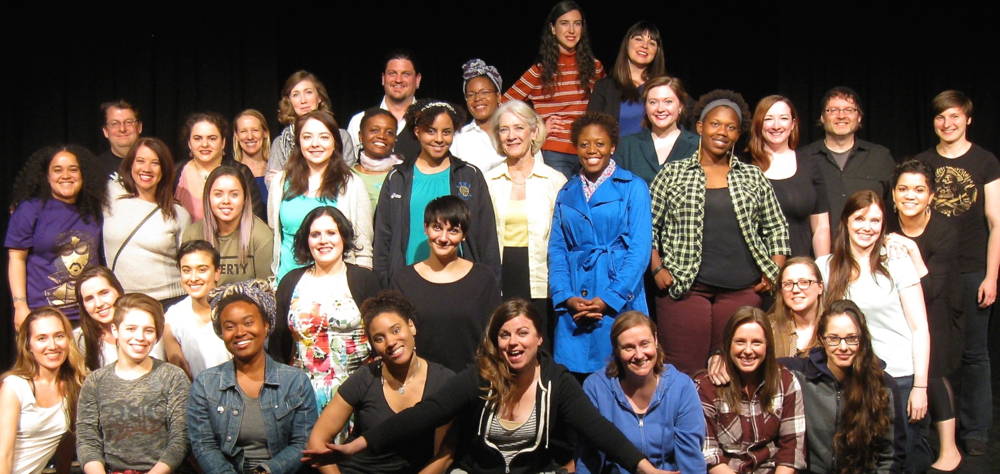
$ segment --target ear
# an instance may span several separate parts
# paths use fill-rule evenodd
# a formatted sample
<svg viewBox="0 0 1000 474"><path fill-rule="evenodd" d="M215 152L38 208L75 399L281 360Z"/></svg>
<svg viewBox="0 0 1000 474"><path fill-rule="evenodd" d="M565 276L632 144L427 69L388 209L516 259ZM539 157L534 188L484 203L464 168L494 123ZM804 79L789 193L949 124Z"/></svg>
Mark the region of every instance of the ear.
<svg viewBox="0 0 1000 474"><path fill-rule="evenodd" d="M412 334L415 335L417 334L417 331L414 324L412 320L411 319L408 323L409 328Z"/></svg>
<svg viewBox="0 0 1000 474"><path fill-rule="evenodd" d="M703 126L703 122L702 121L698 121L696 124L696 131L699 136L702 135Z"/></svg>
<svg viewBox="0 0 1000 474"><path fill-rule="evenodd" d="M416 88L419 88L420 86L422 77L420 73L417 73L415 76L415 84Z"/></svg>
<svg viewBox="0 0 1000 474"><path fill-rule="evenodd" d="M550 30L552 35L554 36L556 35L555 28L555 24L553 23L551 24L550 25Z"/></svg>
<svg viewBox="0 0 1000 474"><path fill-rule="evenodd" d="M107 126L103 126L105 127L102 127L103 135L104 133L105 138L110 139L109 133L107 129Z"/></svg>
<svg viewBox="0 0 1000 474"><path fill-rule="evenodd" d="M226 138L223 137L221 140L221 147L223 151L224 154L225 150L225 149L227 141Z"/></svg>
<svg viewBox="0 0 1000 474"><path fill-rule="evenodd" d="M139 120L136 124L136 134L137 136L141 135L142 131L142 122L140 121Z"/></svg>
<svg viewBox="0 0 1000 474"><path fill-rule="evenodd" d="M221 267L216 267L215 271L214 280L217 285L220 280L221 276Z"/></svg>
<svg viewBox="0 0 1000 474"><path fill-rule="evenodd" d="M611 149L611 154L614 155L616 148L616 146L612 146Z"/></svg>
<svg viewBox="0 0 1000 474"><path fill-rule="evenodd" d="M119 336L118 333L118 329L116 325L112 323L112 327L111 327L113 335L117 342L117 340Z"/></svg>

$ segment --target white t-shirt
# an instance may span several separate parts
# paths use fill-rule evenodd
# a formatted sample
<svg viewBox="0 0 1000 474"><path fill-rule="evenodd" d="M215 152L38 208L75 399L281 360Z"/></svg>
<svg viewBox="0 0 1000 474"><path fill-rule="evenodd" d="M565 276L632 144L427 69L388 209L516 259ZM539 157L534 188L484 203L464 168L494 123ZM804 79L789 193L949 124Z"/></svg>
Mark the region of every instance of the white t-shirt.
<svg viewBox="0 0 1000 474"><path fill-rule="evenodd" d="M14 446L13 472L37 474L43 469L56 450L63 435L69 429L67 416L64 409L65 399L55 406L46 408L38 407L29 382L21 377L12 375L4 378L3 383L13 390L20 401L20 414Z"/></svg>
<svg viewBox="0 0 1000 474"><path fill-rule="evenodd" d="M875 277L864 271L856 281L849 285L845 297L855 302L864 314L872 337L872 345L876 355L887 363L885 371L894 377L904 377L914 375L912 344L913 337L902 308L898 291L920 283L919 277L909 257L890 259L887 264L892 281L880 274ZM820 269L824 280L829 283L830 270L829 265L831 254L818 258L816 262Z"/></svg>
<svg viewBox="0 0 1000 474"><path fill-rule="evenodd" d="M201 325L194 311L192 298L188 296L169 308L164 316L175 338L181 346L184 356L190 368L192 377L196 377L200 372L228 361L232 358L224 343L215 333L211 323Z"/></svg>

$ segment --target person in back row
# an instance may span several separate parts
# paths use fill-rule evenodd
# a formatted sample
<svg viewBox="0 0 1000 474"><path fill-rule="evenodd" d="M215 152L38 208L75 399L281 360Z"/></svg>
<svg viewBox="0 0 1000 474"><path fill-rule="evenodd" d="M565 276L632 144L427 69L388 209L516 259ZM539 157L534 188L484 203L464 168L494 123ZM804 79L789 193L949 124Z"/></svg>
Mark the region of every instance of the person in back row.
<svg viewBox="0 0 1000 474"><path fill-rule="evenodd" d="M408 124L405 115L408 108L415 103L415 91L420 88L421 76L414 56L410 51L403 49L398 49L390 52L386 57L385 68L381 75L381 79L385 94L378 107L389 111L397 120L396 135L398 139L394 152L412 159L421 151L416 139L403 132ZM361 129L361 124L365 111L354 114L346 128L351 137L357 137Z"/></svg>

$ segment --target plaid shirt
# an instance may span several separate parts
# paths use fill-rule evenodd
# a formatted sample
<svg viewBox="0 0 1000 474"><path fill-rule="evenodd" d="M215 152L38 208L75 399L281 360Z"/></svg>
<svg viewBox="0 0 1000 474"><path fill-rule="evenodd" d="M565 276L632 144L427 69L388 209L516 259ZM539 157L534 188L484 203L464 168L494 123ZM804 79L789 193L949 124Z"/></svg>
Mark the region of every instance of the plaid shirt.
<svg viewBox="0 0 1000 474"><path fill-rule="evenodd" d="M696 378L695 382L701 399L706 421L706 436L703 446L703 453L709 469L719 464L725 464L739 474L771 474L779 464L803 471L806 467L805 414L800 384L793 374L784 367L780 367L781 389L773 398L774 413L765 412L759 395L762 385L758 387L751 399L743 398L738 415L721 399L715 387L704 373Z"/></svg>
<svg viewBox="0 0 1000 474"><path fill-rule="evenodd" d="M675 280L667 291L672 298L679 299L690 289L698 273L701 263L705 205L706 176L699 160L700 150L689 158L667 163L655 178L650 189L653 224L653 246L659 252L665 266ZM758 167L740 162L734 155L730 161L730 170L727 176L728 186L740 228L757 265L772 282L776 281L779 266L770 258L775 255L787 255L791 252L786 221L769 182Z"/></svg>

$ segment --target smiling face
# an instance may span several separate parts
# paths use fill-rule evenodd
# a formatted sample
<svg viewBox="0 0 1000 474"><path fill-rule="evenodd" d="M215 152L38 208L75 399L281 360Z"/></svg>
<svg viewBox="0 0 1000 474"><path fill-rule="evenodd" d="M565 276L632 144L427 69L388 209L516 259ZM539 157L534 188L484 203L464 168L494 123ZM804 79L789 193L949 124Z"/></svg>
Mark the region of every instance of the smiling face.
<svg viewBox="0 0 1000 474"><path fill-rule="evenodd" d="M105 278L99 276L88 279L80 284L80 292L84 307L90 317L99 323L103 326L107 326L111 324L115 313L114 304L121 295L117 291Z"/></svg>
<svg viewBox="0 0 1000 474"><path fill-rule="evenodd" d="M577 10L572 10L560 16L551 26L551 32L555 37L561 52L565 53L569 53L574 51L583 33L582 14Z"/></svg>
<svg viewBox="0 0 1000 474"><path fill-rule="evenodd" d="M824 284L819 281L820 277L813 272L813 268L806 264L795 264L786 267L780 278L783 302L793 312L797 314L809 314L816 316L819 300L824 288ZM813 281L804 291L798 284L806 281ZM786 283L793 283L790 289L785 289Z"/></svg>
<svg viewBox="0 0 1000 474"><path fill-rule="evenodd" d="M795 121L792 117L791 108L783 101L778 101L771 106L765 114L763 121L762 130L764 141L774 147L782 146L787 144L792 130L795 125Z"/></svg>
<svg viewBox="0 0 1000 474"><path fill-rule="evenodd" d="M323 266L332 265L342 261L344 247L344 243L338 226L334 219L328 215L321 215L311 223L308 238L308 243L311 255L318 266Z"/></svg>
<svg viewBox="0 0 1000 474"><path fill-rule="evenodd" d="M336 149L335 139L332 132L321 121L314 119L308 119L299 134L299 142L302 153L312 169L325 168Z"/></svg>
<svg viewBox="0 0 1000 474"><path fill-rule="evenodd" d="M416 127L416 134L422 148L421 155L429 158L434 161L439 161L448 155L449 150L454 138L455 130L455 126L450 116L447 113L443 112L436 116L431 126L427 127L422 126Z"/></svg>
<svg viewBox="0 0 1000 474"><path fill-rule="evenodd" d="M376 351L385 363L400 366L409 365L414 354L415 338L416 330L412 321L408 322L398 314L391 312L385 312L372 319L368 328L369 340Z"/></svg>
<svg viewBox="0 0 1000 474"><path fill-rule="evenodd" d="M238 118L236 122L236 132L240 147L245 155L249 156L253 156L260 152L263 145L264 137L264 130L260 120L253 116L247 115L243 115Z"/></svg>
<svg viewBox="0 0 1000 474"><path fill-rule="evenodd" d="M29 349L35 361L39 367L53 372L58 371L69 355L69 336L60 318L53 316L43 316L32 321L29 330Z"/></svg>
<svg viewBox="0 0 1000 474"><path fill-rule="evenodd" d="M826 352L828 360L828 366L835 371L846 372L850 370L857 354L858 345L850 346L845 340L841 340L839 344L835 346L829 346L824 339L822 342ZM826 327L826 333L820 337L833 336L837 336L841 338L845 338L849 336L858 336L859 332L857 327L851 317L846 314L842 314L829 317Z"/></svg>
<svg viewBox="0 0 1000 474"><path fill-rule="evenodd" d="M538 133L537 129L531 130L528 124L518 115L512 112L507 112L498 118L497 124L498 130L498 136L505 153L506 158L519 159L529 155L531 152L531 144L536 138Z"/></svg>
<svg viewBox="0 0 1000 474"><path fill-rule="evenodd" d="M49 164L47 176L48 182L54 198L65 203L75 203L77 196L82 189L83 179L78 160L75 155L67 151L60 151L54 155Z"/></svg>
<svg viewBox="0 0 1000 474"><path fill-rule="evenodd" d="M928 207L934 196L928 185L925 175L918 173L903 173L899 177L893 191L893 200L900 214L907 217L915 217L927 211Z"/></svg>
<svg viewBox="0 0 1000 474"><path fill-rule="evenodd" d="M767 343L764 329L757 322L749 322L736 328L733 337L730 349L730 355L738 370L744 375L751 375L756 374L758 369L762 366L766 356Z"/></svg>
<svg viewBox="0 0 1000 474"><path fill-rule="evenodd" d="M209 197L209 202L212 213L219 222L224 225L233 225L239 222L242 216L242 211L245 204L245 196L241 185L236 177L228 175L221 175L211 185Z"/></svg>
<svg viewBox="0 0 1000 474"><path fill-rule="evenodd" d="M716 158L720 158L726 155L735 145L740 135L740 118L732 108L723 105L716 107L707 113L703 121L696 122L697 133L702 137L702 150Z"/></svg>
<svg viewBox="0 0 1000 474"><path fill-rule="evenodd" d="M379 159L387 157L391 154L396 142L396 136L397 122L388 116L381 114L373 117L367 120L359 133L359 137L364 151L369 157Z"/></svg>
<svg viewBox="0 0 1000 474"><path fill-rule="evenodd" d="M466 86L466 96L467 106L471 114L478 124L482 125L488 121L496 110L499 104L500 93L497 89L496 85L488 78L484 76L480 76L469 80Z"/></svg>
<svg viewBox="0 0 1000 474"><path fill-rule="evenodd" d="M520 315L507 321L501 327L498 333L497 348L503 358L512 372L517 373L526 368L533 368L537 357L537 352L542 343L542 338L531 319L524 315Z"/></svg>
<svg viewBox="0 0 1000 474"><path fill-rule="evenodd" d="M616 356L632 375L643 378L653 374L655 367L658 362L657 351L657 338L646 325L639 325L622 332L616 340Z"/></svg>
<svg viewBox="0 0 1000 474"><path fill-rule="evenodd" d="M132 167L132 177L140 196L144 195L153 196L162 177L162 173L159 158L155 152L146 146L140 146L136 151L136 155Z"/></svg>
<svg viewBox="0 0 1000 474"><path fill-rule="evenodd" d="M181 284L185 292L194 299L198 300L207 298L209 291L215 288L218 281L221 275L221 268L215 267L212 255L206 252L198 251L186 254L181 258L180 263Z"/></svg>
<svg viewBox="0 0 1000 474"><path fill-rule="evenodd" d="M312 81L308 80L303 80L296 84L290 92L288 98L292 105L295 112L296 116L301 116L317 109L320 104L320 97Z"/></svg>
<svg viewBox="0 0 1000 474"><path fill-rule="evenodd" d="M611 137L604 127L596 124L591 124L581 130L576 146L584 175L592 182L596 180L609 164L611 157L615 150Z"/></svg>
<svg viewBox="0 0 1000 474"><path fill-rule="evenodd" d="M883 221L883 212L877 205L873 204L865 208L860 209L848 217L847 225L847 229L851 245L852 252L856 255L871 249L881 236Z"/></svg>
<svg viewBox="0 0 1000 474"><path fill-rule="evenodd" d="M659 46L657 41L652 39L647 32L640 35L634 36L630 38L627 52L629 61L634 64L643 67L647 66L654 60Z"/></svg>
<svg viewBox="0 0 1000 474"><path fill-rule="evenodd" d="M157 333L154 318L150 313L139 309L132 309L124 315L119 325L113 327L113 332L117 341L119 357L127 358L136 364L143 362L148 356L157 341Z"/></svg>
<svg viewBox="0 0 1000 474"><path fill-rule="evenodd" d="M675 128L678 120L683 109L683 104L679 99L671 87L667 85L651 88L647 95L645 106L645 112L654 132L658 133Z"/></svg>
<svg viewBox="0 0 1000 474"><path fill-rule="evenodd" d="M827 135L838 137L845 137L852 136L860 127L862 117L854 101L843 97L831 97L828 101L821 117L824 128Z"/></svg>
<svg viewBox="0 0 1000 474"><path fill-rule="evenodd" d="M203 121L197 123L192 127L189 139L189 148L194 158L203 164L217 164L221 161L226 141L217 126L211 122Z"/></svg>
<svg viewBox="0 0 1000 474"><path fill-rule="evenodd" d="M934 117L934 124L935 132L942 142L946 144L954 143L964 139L966 135L967 126L971 124L971 119L964 113L960 107L952 107Z"/></svg>
<svg viewBox="0 0 1000 474"><path fill-rule="evenodd" d="M412 99L416 91L419 87L421 79L421 75L416 72L413 63L407 59L393 59L387 62L385 71L382 75L382 83L386 97L398 102L404 102Z"/></svg>
<svg viewBox="0 0 1000 474"><path fill-rule="evenodd" d="M449 261L457 257L460 244L465 240L465 234L461 228L442 221L438 221L433 223L425 225L425 232L428 237L429 244L431 252L441 261Z"/></svg>
<svg viewBox="0 0 1000 474"><path fill-rule="evenodd" d="M221 337L228 351L239 361L246 362L263 353L265 343L269 326L265 318L261 315L257 306L243 301L236 301L227 305L219 316L221 332Z"/></svg>
<svg viewBox="0 0 1000 474"><path fill-rule="evenodd" d="M109 107L106 113L106 119L103 131L104 135L109 141L114 152L120 156L124 157L130 147L135 143L142 131L142 123L137 121L135 113L132 109L122 109L115 107Z"/></svg>

